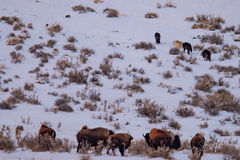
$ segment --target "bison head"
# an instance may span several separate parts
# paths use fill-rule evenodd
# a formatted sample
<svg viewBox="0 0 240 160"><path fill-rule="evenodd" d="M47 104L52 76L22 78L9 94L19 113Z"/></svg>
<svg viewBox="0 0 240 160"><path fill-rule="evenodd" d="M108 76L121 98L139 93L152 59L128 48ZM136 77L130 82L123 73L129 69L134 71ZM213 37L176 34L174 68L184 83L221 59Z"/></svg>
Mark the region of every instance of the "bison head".
<svg viewBox="0 0 240 160"><path fill-rule="evenodd" d="M172 142L171 148L173 148L177 150L177 149L181 147L181 144L180 139L178 135L176 135L175 134L174 139Z"/></svg>
<svg viewBox="0 0 240 160"><path fill-rule="evenodd" d="M145 138L146 142L148 145L148 146L152 146L150 144L150 140L149 133L146 133L146 134L142 136Z"/></svg>

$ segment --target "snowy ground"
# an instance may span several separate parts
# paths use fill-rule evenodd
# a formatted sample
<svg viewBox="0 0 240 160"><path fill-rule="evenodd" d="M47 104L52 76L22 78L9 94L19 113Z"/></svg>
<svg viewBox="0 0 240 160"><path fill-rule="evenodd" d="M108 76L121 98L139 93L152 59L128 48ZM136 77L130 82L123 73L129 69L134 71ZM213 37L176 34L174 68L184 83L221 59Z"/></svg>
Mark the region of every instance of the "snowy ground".
<svg viewBox="0 0 240 160"><path fill-rule="evenodd" d="M165 127L175 133L180 135L182 141L189 140L198 132L202 132L207 140L211 134L215 136L221 141L240 140L238 136L233 135L235 130L239 130L240 127L229 122L222 124L218 121L233 117L233 113L221 112L217 117L210 116L202 109L194 107L195 117L183 118L175 115L179 102L186 99L186 94L192 94L196 81L194 77L209 73L217 82L220 77L231 85L226 89L239 98L239 75L229 78L225 78L224 74L209 69L212 65L217 64L226 66L230 65L238 67L240 58L234 54L230 60L219 61L219 57L224 53L212 54L212 62L204 61L199 51L193 51L192 56L197 58L197 65L183 62L184 66L192 67L192 72L185 72L182 67L174 67L173 59L177 56L169 54L169 49L173 47L172 40L188 41L193 45L201 43L192 37L199 35L210 34L214 31L190 29L193 23L184 21L185 18L199 14L210 14L221 17L227 21L223 26L238 25L240 14L239 9L240 1L236 0L193 0L178 0L172 1L178 8L156 8L158 2L163 5L168 1L158 0L106 0L102 3L95 4L92 0L39 0L38 2L30 0L0 0L0 16L17 16L26 24L33 23L33 29L27 29L32 37L24 42L23 47L19 52L25 55L22 62L17 64L11 63L11 58L9 54L15 46L7 46L7 37L11 31L19 35L20 31L13 31L12 26L0 21L0 64L6 66L3 70L7 74L1 74L1 88L9 88L9 92L0 91L0 100L4 100L9 97L11 90L21 87L27 82L34 83L34 91L25 93L30 95L34 93L38 98L41 104L35 105L24 103L17 104L16 108L12 110L0 110L0 126L8 125L13 132L17 125L24 125L23 136L28 133L33 135L37 134L41 123L45 121L50 122L57 133L57 138L66 138L76 143L76 134L84 124L92 128L100 126L109 128L119 132L129 132L135 140L142 139L142 135L154 127L160 128ZM77 62L76 58L79 54L82 47L92 48L96 53L90 56L86 64L81 64L76 68L79 70L91 66L92 70L97 70L105 57L116 52L124 55L123 60L113 59L113 68L121 71L120 77L123 79L109 79L105 76L99 76L102 87L95 86L89 83L88 90L93 89L101 94L101 102L97 102L97 111L80 110L85 101L75 95L77 91L83 91L86 86L73 83L61 88L57 86L68 79L60 76L60 72L54 69L57 61L66 54L72 57L73 63ZM147 117L141 117L136 111L135 100L139 98L143 99L147 98L165 107L167 116L174 119L181 124L181 130L175 130L168 127L168 121L150 124ZM36 76L28 72L38 66L40 60L34 57L28 50L30 46L48 41L51 38L57 41L55 46L60 52L53 58L49 58L49 62L40 68L41 72L50 74L49 83L41 84L37 83ZM75 150L70 153L58 153L22 151L20 149L11 153L0 152L0 160L11 159L55 159L79 159L82 155L76 154ZM126 70L134 68L142 68L146 71L144 75L136 74L138 76L149 77L151 81L149 84L143 84L144 93L135 93L130 97L125 90L113 89L114 85L122 83L123 85L132 84L133 76L126 74ZM81 102L79 104L69 103L75 111L70 113L64 112L46 112L46 108L52 108L57 97L48 94L48 92L57 92L60 96L63 92ZM106 122L103 117L111 115L113 109L105 109L103 104L105 100L110 104L120 98L125 99L120 105L123 111L113 115L113 122ZM154 43L156 48L150 51L135 50L133 44L141 41ZM63 45L68 44L67 40L68 36L73 36L78 40L74 44L79 50L75 53L63 49ZM86 13L80 14L73 11L72 7L80 4L96 9L95 13ZM47 33L46 24L60 24L64 29L52 37ZM119 18L108 18L101 12L106 8L116 9L121 13ZM183 88L175 94L168 93L166 88L157 87L161 83ZM239 46L239 42L233 42L233 32L224 34L224 43ZM189 151L175 152L173 156L176 160L188 159ZM232 136L222 137L212 131L218 128L229 131ZM105 151L101 157L92 155L91 159L120 159L119 155L115 157L107 156ZM202 159L220 160L223 155L205 154ZM147 12L156 12L160 17L153 19L143 18ZM154 32L161 32L161 44L155 45ZM154 53L159 57L148 64L145 57ZM163 73L169 70L174 75L169 79L163 79ZM130 155L121 159L148 159L148 157L134 157ZM199 129L199 125L208 122L208 128ZM120 129L116 130L113 125L120 123ZM3 79L13 79L8 83L3 83ZM23 123L23 119L29 119L30 124ZM72 18L64 18L68 13ZM111 41L115 46L107 46ZM213 87L214 91L222 87ZM74 69L68 68L66 73ZM51 52L47 47L44 51ZM57 128L58 123L61 123L61 127ZM157 66L160 60L162 66ZM205 47L213 45L205 44ZM16 74L21 78L15 78ZM58 78L52 78L54 74ZM239 113L235 116L239 119ZM14 131L11 135L14 139ZM102 117L101 119L92 117Z"/></svg>

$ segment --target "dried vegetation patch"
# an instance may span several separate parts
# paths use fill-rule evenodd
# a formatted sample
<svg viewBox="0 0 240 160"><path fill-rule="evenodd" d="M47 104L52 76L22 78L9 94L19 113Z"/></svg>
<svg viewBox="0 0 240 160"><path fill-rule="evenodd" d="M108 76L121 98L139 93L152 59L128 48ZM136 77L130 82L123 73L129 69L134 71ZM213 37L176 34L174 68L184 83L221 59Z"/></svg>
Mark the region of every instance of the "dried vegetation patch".
<svg viewBox="0 0 240 160"><path fill-rule="evenodd" d="M148 42L150 43L144 42L140 42L138 43L137 43L133 45L135 48L135 49L139 49L148 50L155 49L155 47L152 43Z"/></svg>
<svg viewBox="0 0 240 160"><path fill-rule="evenodd" d="M107 8L106 7L103 11L103 13L106 13L108 18L114 18L119 17L119 11L115 9Z"/></svg>

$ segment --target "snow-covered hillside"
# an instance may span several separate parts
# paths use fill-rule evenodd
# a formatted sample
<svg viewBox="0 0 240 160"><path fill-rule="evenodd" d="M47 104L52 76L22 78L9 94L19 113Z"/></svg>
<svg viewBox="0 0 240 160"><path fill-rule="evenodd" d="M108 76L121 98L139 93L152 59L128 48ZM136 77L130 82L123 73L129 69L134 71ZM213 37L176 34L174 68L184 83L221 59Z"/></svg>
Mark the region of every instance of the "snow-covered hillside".
<svg viewBox="0 0 240 160"><path fill-rule="evenodd" d="M190 140L198 132L203 134L208 142L213 135L218 141L239 147L240 117L239 91L240 87L240 45L239 0L107 0L97 3L92 0L0 0L0 67L0 108L8 103L12 109L0 109L0 126L9 126L11 130L11 138L17 143L15 136L15 129L19 124L25 128L21 136L32 135L37 135L42 122L46 122L56 130L57 138L67 138L77 146L76 133L85 125L91 128L102 126L111 129L118 133L122 132L131 134L135 141L143 139L143 135L153 128L163 128L181 136L181 141ZM68 153L34 152L18 148L11 153L0 151L0 160L11 159L81 159L82 154L77 154L75 148ZM186 17L196 17L203 14L221 18L226 21L220 24L222 29L190 29L195 22L185 21ZM169 53L174 40L192 43L193 51L190 55L184 54L173 55ZM116 157L107 155L105 149L100 156L96 156L93 151L89 151L90 159L149 159L142 155L135 156L126 152L127 157L121 157L118 151ZM201 51L194 48L197 44L206 48L211 47L218 51L212 54L211 62L205 61L201 55ZM161 107L165 108L159 115L152 115L147 111L142 111L146 98L156 108ZM213 34L215 33L224 39L222 44L201 43L202 37ZM220 98L213 102L220 103L222 107L217 115L211 108L211 102L219 89L224 89L230 93L224 91ZM192 150L184 149L173 153L172 157L177 160L189 159ZM218 160L223 158L223 154L215 153L204 153L202 160ZM71 8L78 5L86 6L96 10L93 12L80 13ZM107 7L119 11L119 16L110 18L103 12ZM153 43L154 49L136 49L135 45L141 42ZM187 117L179 116L177 111L183 107L192 112L192 115ZM21 22L16 21L9 25L4 17L17 16ZM62 104L69 106L74 111L70 112L59 111ZM156 45L154 37L155 32L159 32L161 36L161 43ZM147 12L157 13L158 18L144 18ZM223 33L223 28L235 26L234 31ZM202 75L210 75L210 81L200 81ZM197 95L199 96L197 100L200 104L193 105L194 100L190 98ZM204 86L196 87L198 81ZM176 7L167 7L166 4L171 4ZM208 89L203 91L200 87L205 87ZM184 51L181 47L180 52Z"/></svg>

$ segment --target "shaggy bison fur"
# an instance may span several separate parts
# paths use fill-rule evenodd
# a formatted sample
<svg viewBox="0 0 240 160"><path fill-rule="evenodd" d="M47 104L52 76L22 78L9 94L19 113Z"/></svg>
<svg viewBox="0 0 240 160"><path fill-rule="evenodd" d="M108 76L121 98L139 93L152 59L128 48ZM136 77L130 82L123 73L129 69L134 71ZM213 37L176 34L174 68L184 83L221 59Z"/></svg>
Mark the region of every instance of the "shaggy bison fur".
<svg viewBox="0 0 240 160"><path fill-rule="evenodd" d="M168 131L161 130L159 129L153 128L150 132L145 135L143 135L145 139L147 144L151 147L152 147L157 150L158 147L169 147L171 149L175 149L177 150L181 145L180 139L178 135L172 135L174 134Z"/></svg>
<svg viewBox="0 0 240 160"><path fill-rule="evenodd" d="M161 36L160 33L156 32L154 36L157 44L161 44L160 43Z"/></svg>
<svg viewBox="0 0 240 160"><path fill-rule="evenodd" d="M198 133L191 139L191 146L193 155L197 149L197 153L199 154L200 160L203 154L203 148L205 140L205 139L202 134Z"/></svg>
<svg viewBox="0 0 240 160"><path fill-rule="evenodd" d="M96 147L100 141L103 141L103 143L106 147L107 143L107 138L111 135L115 133L111 130L104 128L101 127L90 129L86 126L83 126L82 130L79 131L76 136L78 142L77 151L78 152L81 147L85 144L89 144L89 146L94 146Z"/></svg>
<svg viewBox="0 0 240 160"><path fill-rule="evenodd" d="M43 136L47 135L54 139L55 139L56 135L56 134L55 130L51 128L44 124L43 123L39 130L38 136Z"/></svg>
<svg viewBox="0 0 240 160"><path fill-rule="evenodd" d="M184 54L186 49L189 55L191 51L192 53L192 47L190 43L186 42L185 41L182 45L182 46L184 50Z"/></svg>
<svg viewBox="0 0 240 160"><path fill-rule="evenodd" d="M202 51L202 57L205 59L203 60L210 61L211 61L211 52L208 50L206 49Z"/></svg>
<svg viewBox="0 0 240 160"><path fill-rule="evenodd" d="M112 153L115 155L116 155L115 153L115 149L118 148L119 148L119 152L121 153L121 156L124 156L124 152L131 144L131 140L133 139L132 136L126 133L121 133L117 134L114 134L109 136L108 139L108 145L107 154L109 154L109 150L112 149Z"/></svg>

